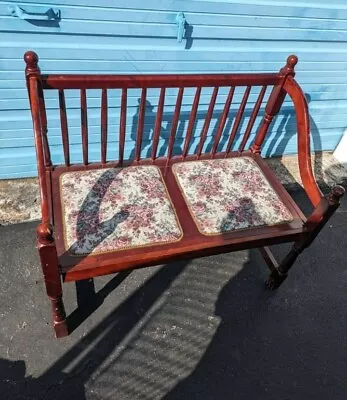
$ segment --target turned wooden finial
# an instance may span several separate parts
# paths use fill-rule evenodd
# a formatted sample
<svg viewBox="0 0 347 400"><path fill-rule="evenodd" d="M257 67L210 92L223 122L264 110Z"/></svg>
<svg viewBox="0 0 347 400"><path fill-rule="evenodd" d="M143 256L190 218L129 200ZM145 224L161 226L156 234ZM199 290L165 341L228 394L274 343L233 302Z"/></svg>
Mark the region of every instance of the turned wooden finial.
<svg viewBox="0 0 347 400"><path fill-rule="evenodd" d="M295 75L295 71L294 69L296 65L298 62L298 57L295 55L292 55L288 56L286 64L282 69L281 67L280 74L283 75L289 75L293 76Z"/></svg>
<svg viewBox="0 0 347 400"><path fill-rule="evenodd" d="M24 60L26 64L25 72L27 76L28 75L34 73L40 73L40 70L38 66L39 57L38 56L34 51L27 51L24 56Z"/></svg>
<svg viewBox="0 0 347 400"><path fill-rule="evenodd" d="M38 241L42 244L47 244L51 243L54 239L53 238L53 231L52 226L48 223L41 223L37 228L37 235Z"/></svg>
<svg viewBox="0 0 347 400"><path fill-rule="evenodd" d="M342 196L344 195L345 191L345 189L340 185L335 185L332 189L329 195L327 196L329 204L332 205L338 205Z"/></svg>

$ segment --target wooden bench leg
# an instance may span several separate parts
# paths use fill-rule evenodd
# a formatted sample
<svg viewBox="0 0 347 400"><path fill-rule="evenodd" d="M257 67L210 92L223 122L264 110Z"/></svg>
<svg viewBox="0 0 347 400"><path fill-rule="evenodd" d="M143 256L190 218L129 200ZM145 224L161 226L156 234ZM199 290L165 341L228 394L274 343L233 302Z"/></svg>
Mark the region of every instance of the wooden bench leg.
<svg viewBox="0 0 347 400"><path fill-rule="evenodd" d="M279 287L287 277L288 272L302 251L310 245L339 206L341 197L342 197L345 191L343 187L336 185L332 190L330 194L322 198L319 204L306 221L305 225L308 229L308 233L300 240L294 243L290 251L278 266L277 263L269 249L265 247L260 250L265 260L271 269L271 273L266 284L269 289L273 290Z"/></svg>
<svg viewBox="0 0 347 400"><path fill-rule="evenodd" d="M273 269L270 275L268 280L266 282L266 286L271 290L277 289L283 282L287 277L289 269L291 268L298 257L303 250L297 247L297 243L294 243L289 253L285 257L282 262L278 266L278 267Z"/></svg>
<svg viewBox="0 0 347 400"><path fill-rule="evenodd" d="M68 330L64 305L62 299L62 295L57 297L51 298L50 296L51 303L53 322L53 327L55 332L55 336L58 338L68 336ZM46 286L47 288L47 283Z"/></svg>
<svg viewBox="0 0 347 400"><path fill-rule="evenodd" d="M51 225L42 223L39 226L37 230L38 244L38 248L47 294L51 302L52 315L53 319L53 325L56 337L60 338L68 335L68 331L64 306L62 298L62 287L57 255Z"/></svg>

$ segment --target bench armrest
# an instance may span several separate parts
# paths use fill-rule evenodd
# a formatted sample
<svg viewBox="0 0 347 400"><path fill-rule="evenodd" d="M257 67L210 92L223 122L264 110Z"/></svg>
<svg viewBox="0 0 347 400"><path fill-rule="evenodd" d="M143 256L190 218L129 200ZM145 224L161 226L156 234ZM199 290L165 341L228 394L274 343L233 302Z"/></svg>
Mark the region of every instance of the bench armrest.
<svg viewBox="0 0 347 400"><path fill-rule="evenodd" d="M293 102L296 114L298 141L298 159L300 175L305 191L313 205L317 207L321 200L323 195L318 186L314 177L312 169L310 149L310 121L307 101L301 88L292 76L287 78L285 82L283 88L289 95Z"/></svg>

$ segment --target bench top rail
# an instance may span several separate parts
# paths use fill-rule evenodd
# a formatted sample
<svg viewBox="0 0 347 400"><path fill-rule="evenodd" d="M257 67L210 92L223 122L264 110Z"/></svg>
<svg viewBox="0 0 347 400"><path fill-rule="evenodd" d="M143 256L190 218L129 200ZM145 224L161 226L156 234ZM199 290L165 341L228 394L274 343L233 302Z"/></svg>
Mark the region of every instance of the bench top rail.
<svg viewBox="0 0 347 400"><path fill-rule="evenodd" d="M229 86L251 86L276 85L280 83L281 77L278 73L261 73L257 74L249 73L247 74L200 74L182 75L174 74L150 75L106 75L84 74L55 74L41 75L43 89L106 89L153 88L202 87Z"/></svg>

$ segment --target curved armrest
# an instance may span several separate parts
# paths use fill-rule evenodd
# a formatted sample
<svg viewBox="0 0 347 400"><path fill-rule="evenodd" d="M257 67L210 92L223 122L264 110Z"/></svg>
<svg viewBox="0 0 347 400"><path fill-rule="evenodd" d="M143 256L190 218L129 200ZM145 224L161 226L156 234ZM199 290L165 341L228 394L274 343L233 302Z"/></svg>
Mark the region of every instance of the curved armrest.
<svg viewBox="0 0 347 400"><path fill-rule="evenodd" d="M302 90L298 83L297 83L293 77L287 77L285 82L283 88L289 95L293 102L296 114L298 139L298 159L300 175L305 191L313 205L316 207L319 203L323 195L316 182L313 174L311 162L310 147L310 128L308 107L306 99Z"/></svg>

